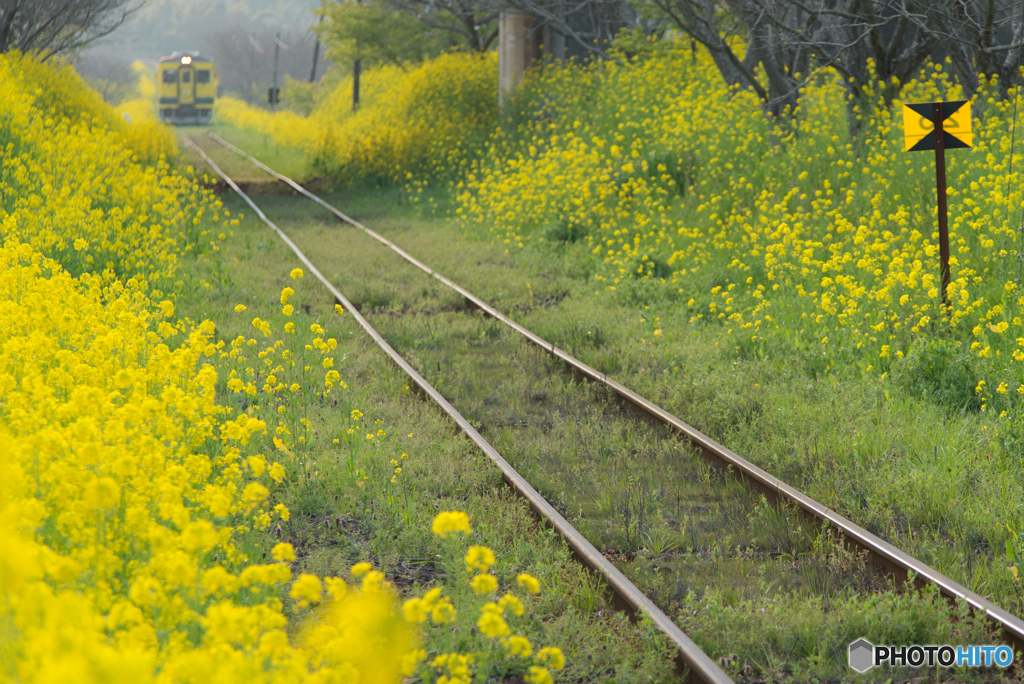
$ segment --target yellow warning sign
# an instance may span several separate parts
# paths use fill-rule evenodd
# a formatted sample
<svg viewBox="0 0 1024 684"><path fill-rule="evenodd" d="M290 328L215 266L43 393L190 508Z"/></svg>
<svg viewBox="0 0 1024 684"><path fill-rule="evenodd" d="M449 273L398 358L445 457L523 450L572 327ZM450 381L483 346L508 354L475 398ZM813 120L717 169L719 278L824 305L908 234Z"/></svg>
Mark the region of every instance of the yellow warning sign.
<svg viewBox="0 0 1024 684"><path fill-rule="evenodd" d="M971 125L971 110L969 101L955 101L951 102L907 104L903 106L905 145L905 151L935 150L935 135L934 114L936 105L941 105L944 149L971 148L973 140Z"/></svg>

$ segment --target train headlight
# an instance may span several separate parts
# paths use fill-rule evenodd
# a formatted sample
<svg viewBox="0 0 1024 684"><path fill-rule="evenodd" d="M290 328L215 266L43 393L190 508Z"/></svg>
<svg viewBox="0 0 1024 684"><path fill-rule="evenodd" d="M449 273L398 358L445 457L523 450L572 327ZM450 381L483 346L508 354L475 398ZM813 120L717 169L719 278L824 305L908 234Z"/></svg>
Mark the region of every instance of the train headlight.
<svg viewBox="0 0 1024 684"><path fill-rule="evenodd" d="M186 65L191 63L192 59L191 56L186 55L181 58L181 63Z"/></svg>

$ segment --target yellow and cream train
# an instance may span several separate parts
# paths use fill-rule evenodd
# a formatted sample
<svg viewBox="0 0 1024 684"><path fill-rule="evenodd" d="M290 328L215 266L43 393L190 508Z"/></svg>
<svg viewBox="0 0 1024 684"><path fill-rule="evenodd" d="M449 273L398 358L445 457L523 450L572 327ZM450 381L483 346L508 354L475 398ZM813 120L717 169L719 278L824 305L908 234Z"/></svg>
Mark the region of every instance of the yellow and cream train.
<svg viewBox="0 0 1024 684"><path fill-rule="evenodd" d="M160 117L163 122L174 124L204 124L210 120L216 96L216 83L213 60L203 56L196 52L176 52L171 55L160 59L157 71L157 83Z"/></svg>

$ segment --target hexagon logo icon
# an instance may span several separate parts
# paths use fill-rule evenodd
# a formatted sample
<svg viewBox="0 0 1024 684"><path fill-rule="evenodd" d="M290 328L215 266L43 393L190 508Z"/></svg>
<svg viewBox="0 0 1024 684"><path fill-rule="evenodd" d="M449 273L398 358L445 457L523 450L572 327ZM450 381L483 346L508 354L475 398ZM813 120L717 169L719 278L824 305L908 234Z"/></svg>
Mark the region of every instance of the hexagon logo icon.
<svg viewBox="0 0 1024 684"><path fill-rule="evenodd" d="M864 673L873 667L873 656L874 646L863 637L849 644L848 658L849 666L859 673Z"/></svg>

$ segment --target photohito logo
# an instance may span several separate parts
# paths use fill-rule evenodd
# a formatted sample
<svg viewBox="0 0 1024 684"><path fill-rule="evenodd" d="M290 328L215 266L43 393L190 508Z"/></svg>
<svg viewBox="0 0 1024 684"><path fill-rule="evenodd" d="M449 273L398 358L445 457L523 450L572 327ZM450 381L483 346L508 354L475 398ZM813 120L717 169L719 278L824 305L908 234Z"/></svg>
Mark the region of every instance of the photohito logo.
<svg viewBox="0 0 1024 684"><path fill-rule="evenodd" d="M865 639L861 638L849 644L848 655L849 667L859 673L863 673L876 666L885 665L904 667L933 667L937 665L943 668L958 667L1009 667L1014 659L1014 651L1007 645L974 645L970 646L930 645L893 646L874 645Z"/></svg>

